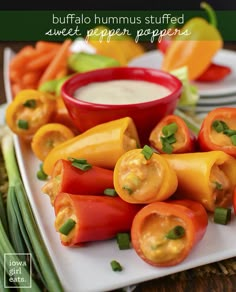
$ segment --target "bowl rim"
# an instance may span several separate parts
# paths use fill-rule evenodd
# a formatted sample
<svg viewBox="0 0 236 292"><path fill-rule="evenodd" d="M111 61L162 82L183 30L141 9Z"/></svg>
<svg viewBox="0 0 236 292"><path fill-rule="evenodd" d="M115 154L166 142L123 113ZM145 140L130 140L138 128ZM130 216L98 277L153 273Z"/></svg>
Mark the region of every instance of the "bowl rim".
<svg viewBox="0 0 236 292"><path fill-rule="evenodd" d="M84 108L95 109L108 109L106 108L113 109L132 108L133 106L145 108L146 107L154 106L162 102L168 102L176 99L176 95L180 98L182 87L182 82L175 76L171 74L160 69L140 67L131 67L121 66L119 67L112 67L92 70L87 72L81 73L75 73L63 83L61 90L61 94L63 99L69 101L74 105L80 105ZM163 78L170 79L175 83L176 87L171 93L163 97L158 99L145 102L126 104L105 104L88 102L77 98L68 93L70 87L75 83L76 83L82 79L87 77L96 76L105 72L110 72L111 77L114 72L122 71L126 73L129 72L136 72L141 70L145 73L152 73L157 75ZM111 78L106 81L118 80L122 78ZM84 85L86 85L98 81L90 81ZM127 79L132 80L136 80L138 79L127 78ZM139 79L140 80L148 81L149 80ZM123 80L126 78L124 76ZM75 88L73 92L75 92Z"/></svg>

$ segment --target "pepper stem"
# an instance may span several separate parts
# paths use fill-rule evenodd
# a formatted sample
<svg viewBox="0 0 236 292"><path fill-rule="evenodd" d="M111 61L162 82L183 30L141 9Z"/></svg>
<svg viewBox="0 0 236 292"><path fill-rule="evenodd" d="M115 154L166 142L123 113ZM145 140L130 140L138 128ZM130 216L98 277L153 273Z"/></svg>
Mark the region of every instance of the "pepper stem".
<svg viewBox="0 0 236 292"><path fill-rule="evenodd" d="M212 26L217 27L218 24L216 15L215 11L212 7L212 6L205 2L201 2L200 5L200 7L206 11L208 15L209 19L209 22Z"/></svg>

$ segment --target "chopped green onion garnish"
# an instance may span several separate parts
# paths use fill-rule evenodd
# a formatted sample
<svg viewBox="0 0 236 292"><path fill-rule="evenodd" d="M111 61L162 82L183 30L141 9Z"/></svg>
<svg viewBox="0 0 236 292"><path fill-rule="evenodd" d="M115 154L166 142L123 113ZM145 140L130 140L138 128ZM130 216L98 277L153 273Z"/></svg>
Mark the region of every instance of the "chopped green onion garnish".
<svg viewBox="0 0 236 292"><path fill-rule="evenodd" d="M223 121L219 120L215 120L212 124L213 129L217 132L219 133L224 131L229 128L227 124Z"/></svg>
<svg viewBox="0 0 236 292"><path fill-rule="evenodd" d="M18 123L17 124L20 129L25 129L26 131L29 127L28 121L24 120L18 120Z"/></svg>
<svg viewBox="0 0 236 292"><path fill-rule="evenodd" d="M154 152L152 148L150 146L146 145L145 145L142 150L141 152L144 156L146 160L149 160L152 156L152 155Z"/></svg>
<svg viewBox="0 0 236 292"><path fill-rule="evenodd" d="M162 149L162 151L168 154L171 154L173 151L173 146L172 145L168 143L164 143Z"/></svg>
<svg viewBox="0 0 236 292"><path fill-rule="evenodd" d="M215 188L218 190L222 190L223 188L222 189L222 184L218 183L220 182L215 181L214 184L215 184Z"/></svg>
<svg viewBox="0 0 236 292"><path fill-rule="evenodd" d="M31 108L35 108L36 106L36 100L34 99L30 99L24 102L26 103L23 103L23 106Z"/></svg>
<svg viewBox="0 0 236 292"><path fill-rule="evenodd" d="M118 261L114 260L113 259L110 263L111 267L113 271L122 271L123 269L121 265Z"/></svg>
<svg viewBox="0 0 236 292"><path fill-rule="evenodd" d="M134 193L133 192L133 190L129 187L125 185L121 188L125 190L130 194Z"/></svg>
<svg viewBox="0 0 236 292"><path fill-rule="evenodd" d="M230 138L233 145L236 146L236 134L235 134L230 137Z"/></svg>
<svg viewBox="0 0 236 292"><path fill-rule="evenodd" d="M129 233L118 233L116 237L117 243L118 245L120 250L129 249L130 249L130 237Z"/></svg>
<svg viewBox="0 0 236 292"><path fill-rule="evenodd" d="M81 159L71 158L71 157L67 159L72 162L72 166L73 166L83 171L86 171L92 168L92 165L88 163L86 159Z"/></svg>
<svg viewBox="0 0 236 292"><path fill-rule="evenodd" d="M43 168L43 164L41 163L39 167L39 170L37 172L37 178L40 180L45 180L49 177L48 176L44 171Z"/></svg>
<svg viewBox="0 0 236 292"><path fill-rule="evenodd" d="M225 134L226 136L230 137L231 141L234 146L236 146L236 130L230 129L226 123L222 121L218 120L216 120L212 123L212 127L216 130L216 132Z"/></svg>
<svg viewBox="0 0 236 292"><path fill-rule="evenodd" d="M182 238L185 234L185 230L182 226L178 225L177 225L166 234L166 238L175 240L176 239Z"/></svg>
<svg viewBox="0 0 236 292"><path fill-rule="evenodd" d="M228 129L227 129L223 131L223 135L224 134L230 137L236 134L236 130Z"/></svg>
<svg viewBox="0 0 236 292"><path fill-rule="evenodd" d="M70 218L60 227L59 232L64 235L68 235L74 227L76 223L73 219Z"/></svg>
<svg viewBox="0 0 236 292"><path fill-rule="evenodd" d="M37 173L37 177L39 180L43 180L43 181L47 179L48 177L46 173L40 170L38 170Z"/></svg>
<svg viewBox="0 0 236 292"><path fill-rule="evenodd" d="M110 196L117 196L117 194L115 190L116 189L108 188L104 190L104 194Z"/></svg>
<svg viewBox="0 0 236 292"><path fill-rule="evenodd" d="M171 123L167 125L162 128L162 132L165 137L168 137L176 133L178 129L178 125L174 122L172 123Z"/></svg>
<svg viewBox="0 0 236 292"><path fill-rule="evenodd" d="M226 225L231 219L231 210L230 208L216 207L214 211L214 222L218 224Z"/></svg>

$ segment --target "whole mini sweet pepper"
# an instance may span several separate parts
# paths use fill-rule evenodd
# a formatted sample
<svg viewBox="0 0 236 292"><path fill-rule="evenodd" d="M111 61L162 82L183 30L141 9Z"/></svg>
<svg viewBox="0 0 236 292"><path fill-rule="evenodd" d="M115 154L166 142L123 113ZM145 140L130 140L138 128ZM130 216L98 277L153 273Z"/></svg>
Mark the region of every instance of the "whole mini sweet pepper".
<svg viewBox="0 0 236 292"><path fill-rule="evenodd" d="M204 236L208 225L208 219L207 212L201 204L197 202L189 200L175 200L177 201L156 202L149 204L140 210L135 217L131 229L131 238L133 247L138 255L146 262L154 266L162 267L173 266L178 264L184 260L189 255L192 250Z"/></svg>
<svg viewBox="0 0 236 292"><path fill-rule="evenodd" d="M150 146L144 146L144 148L131 150L122 155L117 162L114 171L114 186L117 193L122 199L130 203L147 203L164 200L170 197L175 191L177 187L177 177L174 171L163 157L156 153L152 153Z"/></svg>
<svg viewBox="0 0 236 292"><path fill-rule="evenodd" d="M30 140L36 131L43 125L49 122L52 116L55 111L56 102L54 97L50 94L31 89L26 89L21 91L15 96L13 100L8 106L6 112L6 120L7 124L12 131L16 134L26 139L26 140Z"/></svg>
<svg viewBox="0 0 236 292"><path fill-rule="evenodd" d="M181 154L163 154L163 155L177 175L178 179L178 187L175 195L180 199L191 199L200 202L208 211L213 212L216 207L228 207L232 202L232 196L234 188L236 184L236 159L222 151L210 151L206 152L200 152Z"/></svg>
<svg viewBox="0 0 236 292"><path fill-rule="evenodd" d="M103 194L105 189L109 188L113 188L113 172L114 171L94 166L90 166L90 167L84 170L82 166L86 164L80 164L79 160L75 160L69 161L70 160L59 159L55 164L50 178L42 188L42 192L48 194L50 199L53 206L56 196L61 192L65 192L73 194L95 195L99 195Z"/></svg>
<svg viewBox="0 0 236 292"><path fill-rule="evenodd" d="M217 51L223 47L223 41L220 33L216 27L216 19L215 14L212 8L204 2L200 6L207 11L210 18L210 24L205 19L198 17L193 18L188 21L183 27L181 32L189 32L177 35L167 50L164 56L163 61L161 68L165 71L169 72L173 70L184 66L188 66L189 78L190 80L194 80L200 76L206 69L210 64L214 55L218 52Z"/></svg>
<svg viewBox="0 0 236 292"><path fill-rule="evenodd" d="M199 132L198 137L199 146L202 151L217 150L221 150L232 156L236 158L236 108L229 108L224 107L220 108L217 108L209 112L204 119Z"/></svg>
<svg viewBox="0 0 236 292"><path fill-rule="evenodd" d="M54 206L56 218L55 221L55 228L60 234L61 241L63 245L70 246L78 245L85 242L104 240L113 238L120 232L129 232L134 217L141 208L143 206L126 203L117 196L116 197L102 196L92 196L76 195L65 193L60 193L56 198Z"/></svg>
<svg viewBox="0 0 236 292"><path fill-rule="evenodd" d="M157 150L161 153L179 153L194 152L196 147L196 137L190 130L183 119L176 115L168 115L162 119L156 126L152 131L149 138L150 144Z"/></svg>
<svg viewBox="0 0 236 292"><path fill-rule="evenodd" d="M59 159L64 159L68 160L69 157L86 159L91 165L113 169L119 157L128 150L136 148L139 144L139 140L135 124L130 117L123 118L98 125L67 141L55 147L45 158L43 166L45 173L51 174L55 162Z"/></svg>
<svg viewBox="0 0 236 292"><path fill-rule="evenodd" d="M215 63L211 63L207 68L196 80L196 81L201 82L214 82L222 80L228 76L230 73L231 75L232 70L231 68L227 66L221 65Z"/></svg>

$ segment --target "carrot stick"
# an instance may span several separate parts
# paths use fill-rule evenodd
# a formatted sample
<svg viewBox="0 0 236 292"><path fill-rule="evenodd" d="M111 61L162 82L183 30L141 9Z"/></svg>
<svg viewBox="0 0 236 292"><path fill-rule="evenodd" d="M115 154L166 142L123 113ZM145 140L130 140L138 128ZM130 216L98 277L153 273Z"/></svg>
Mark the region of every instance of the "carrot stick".
<svg viewBox="0 0 236 292"><path fill-rule="evenodd" d="M40 78L42 74L42 72L40 71L29 71L23 75L21 81L24 88L28 87L28 89L30 85L34 85L34 87L37 87L38 81Z"/></svg>
<svg viewBox="0 0 236 292"><path fill-rule="evenodd" d="M27 46L23 48L12 58L12 59L10 63L10 69L18 69L25 66L25 62L28 60L29 56L31 56L35 51L35 49L31 46Z"/></svg>
<svg viewBox="0 0 236 292"><path fill-rule="evenodd" d="M18 83L13 83L12 82L11 87L13 98L17 95L17 93L21 91L22 89L21 85Z"/></svg>
<svg viewBox="0 0 236 292"><path fill-rule="evenodd" d="M36 50L42 52L46 52L50 51L54 49L59 49L61 45L60 43L49 42L45 41L38 41L35 46Z"/></svg>
<svg viewBox="0 0 236 292"><path fill-rule="evenodd" d="M19 82L19 79L20 81L22 74L23 76L23 70L10 69L9 74L10 81L15 83L18 82Z"/></svg>
<svg viewBox="0 0 236 292"><path fill-rule="evenodd" d="M49 64L58 52L58 48L54 49L51 50L46 52L42 52L41 55L40 55L36 58L35 58L26 64L26 69L31 71L45 69Z"/></svg>
<svg viewBox="0 0 236 292"><path fill-rule="evenodd" d="M69 48L72 42L70 39L66 39L62 44L58 51L58 52L54 58L50 63L43 74L39 82L39 85L45 82L56 78L58 71L60 71L64 66L64 68L67 67L67 59L69 51Z"/></svg>

